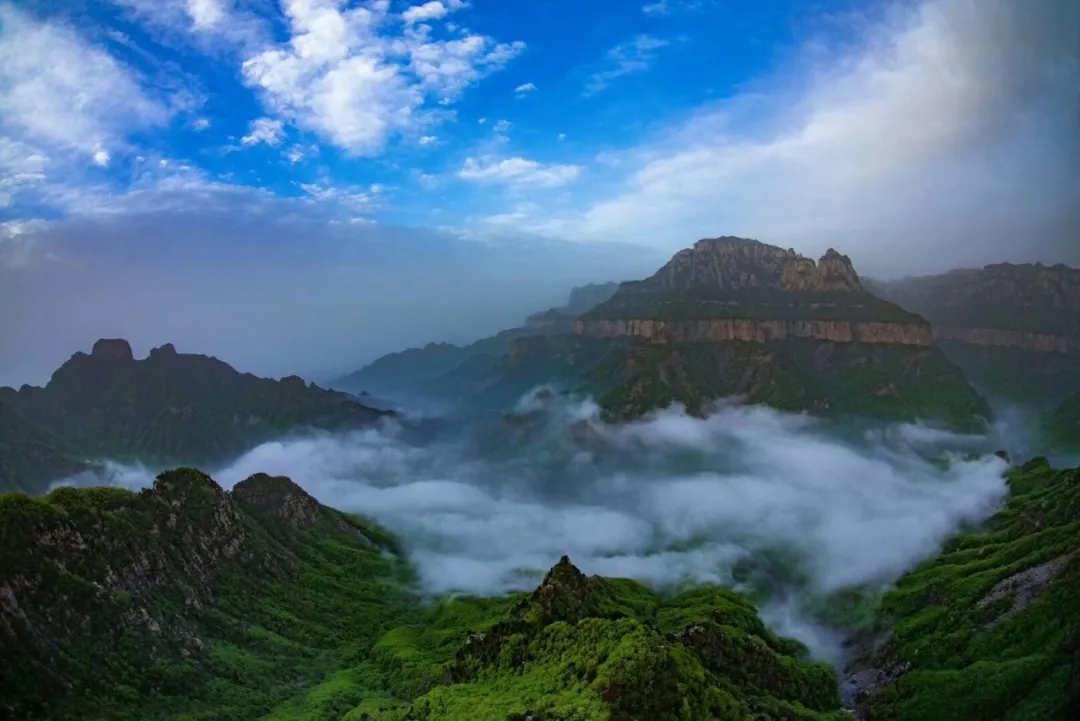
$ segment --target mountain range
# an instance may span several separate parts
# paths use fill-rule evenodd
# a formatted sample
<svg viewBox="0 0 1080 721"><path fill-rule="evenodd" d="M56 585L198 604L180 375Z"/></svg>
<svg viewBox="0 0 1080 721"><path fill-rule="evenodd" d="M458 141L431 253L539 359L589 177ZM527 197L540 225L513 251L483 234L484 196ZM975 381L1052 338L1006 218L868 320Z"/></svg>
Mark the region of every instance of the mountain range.
<svg viewBox="0 0 1080 721"><path fill-rule="evenodd" d="M1042 457L1008 467L1006 500L986 522L966 529L883 592L851 587L824 596L813 610L815 623L844 639L846 664L838 668L812 661L804 644L771 632L746 596L708 583L655 589L629 579L586 576L565 556L529 592L490 597L426 595L404 542L372 520L326 507L286 477L258 473L227 490L201 470L284 434L369 427L398 414L377 407L361 389L392 398L431 394L454 406L494 413L511 430L529 431L518 404L524 393L546 384L533 400L561 392L593 396L610 422L633 420L676 402L700 417L724 399L842 419L921 420L963 430L984 430L1000 397L1042 411L1050 448L1080 451L1080 379L1077 362L1079 270L1005 265L886 283L862 280L846 255L830 249L817 261L752 239L724 237L698 241L645 279L575 289L567 305L532 315L524 324L466 346L434 344L384 357L334 384L356 393L324 389L293 376L274 381L239 372L220 360L163 346L136 360L127 341L106 338L64 363L45 386L0 389L0 719L329 719L354 721L679 719L920 721L924 719L1072 721L1080 708L1080 469L1055 469ZM107 460L168 468L144 491L50 485Z"/></svg>

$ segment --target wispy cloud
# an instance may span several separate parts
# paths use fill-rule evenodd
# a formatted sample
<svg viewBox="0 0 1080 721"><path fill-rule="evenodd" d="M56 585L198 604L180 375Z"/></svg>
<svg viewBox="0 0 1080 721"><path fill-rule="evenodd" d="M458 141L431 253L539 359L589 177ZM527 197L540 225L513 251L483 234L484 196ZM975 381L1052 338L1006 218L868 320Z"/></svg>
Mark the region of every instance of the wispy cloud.
<svg viewBox="0 0 1080 721"><path fill-rule="evenodd" d="M515 88L514 92L518 95L522 95L538 90L537 86L533 82L529 82L520 85Z"/></svg>
<svg viewBox="0 0 1080 721"><path fill-rule="evenodd" d="M613 80L626 75L647 70L656 58L656 50L668 46L670 42L646 34L642 34L616 45L607 52L602 69L592 74L586 84L584 90L585 95L592 95L608 87Z"/></svg>
<svg viewBox="0 0 1080 721"><path fill-rule="evenodd" d="M560 164L547 165L520 157L502 158L483 157L478 159L469 156L457 174L462 179L482 183L491 183L513 185L529 185L548 188L561 186L576 180L580 174L582 167L576 165Z"/></svg>
<svg viewBox="0 0 1080 721"><path fill-rule="evenodd" d="M250 125L250 132L241 138L241 144L246 145L255 145L262 143L275 147L281 143L285 135L282 121L263 117L252 121Z"/></svg>
<svg viewBox="0 0 1080 721"><path fill-rule="evenodd" d="M1042 257L1080 263L1080 93L1079 6L1070 0L1035 0L1019 5L1009 0L931 0L916 6L901 5L876 26L859 28L865 41L858 47L817 48L792 64L805 72L759 83L751 91L673 125L665 135L621 153L619 166L632 169L621 187L589 204L577 218L549 218L547 233L588 239L625 238L649 243L666 238L673 248L691 239L726 233L743 234L819 252L830 244L849 250L869 273L928 272L941 266Z"/></svg>

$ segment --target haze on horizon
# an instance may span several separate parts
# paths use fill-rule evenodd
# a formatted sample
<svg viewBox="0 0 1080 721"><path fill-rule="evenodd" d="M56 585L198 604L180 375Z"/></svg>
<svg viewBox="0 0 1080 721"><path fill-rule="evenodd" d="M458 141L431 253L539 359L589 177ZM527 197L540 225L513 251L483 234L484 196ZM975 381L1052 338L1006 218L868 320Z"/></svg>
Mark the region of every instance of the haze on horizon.
<svg viewBox="0 0 1080 721"><path fill-rule="evenodd" d="M353 369L388 351L439 340L462 342L520 323L527 314L562 303L572 285L643 277L697 238L736 234L795 249L813 258L830 246L850 255L861 275L886 278L1003 261L1080 264L1080 5L1071 0L907 0L889 3L828 0L811 15L786 2L765 13L752 2L603 3L564 11L479 0L470 3L286 2L280 16L265 16L251 2L187 4L178 0L100 0L86 3L0 2L0 384L42 383L62 360L101 337L127 337L139 355L167 341L184 351L214 354L248 372L315 376Z"/></svg>

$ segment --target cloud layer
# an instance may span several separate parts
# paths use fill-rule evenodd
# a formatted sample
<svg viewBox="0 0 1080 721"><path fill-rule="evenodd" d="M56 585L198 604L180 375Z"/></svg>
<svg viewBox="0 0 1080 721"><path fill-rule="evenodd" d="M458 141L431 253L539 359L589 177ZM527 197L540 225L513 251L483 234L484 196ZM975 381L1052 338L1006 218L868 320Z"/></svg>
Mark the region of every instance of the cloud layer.
<svg viewBox="0 0 1080 721"><path fill-rule="evenodd" d="M809 577L787 591L816 595L851 586L879 587L934 551L962 522L985 518L1004 494L1003 463L995 458L964 462L954 453L947 471L930 461L946 452L978 449L982 440L937 433L915 426L898 426L843 442L806 417L785 415L763 408L728 408L704 421L672 410L632 425L613 427L598 422L595 407L587 403L528 408L514 427L480 429L475 440L453 439L415 446L404 431L392 427L353 434L265 444L212 475L227 487L258 471L288 475L327 505L371 515L405 536L425 586L435 594L456 591L492 593L528 587L564 553L588 573L635 577L663 587L695 580L732 584L732 568L769 550L789 555ZM786 632L799 634L825 656L836 653L823 635L785 605L766 609L766 615ZM151 481L148 472L117 467L114 482L140 487Z"/></svg>

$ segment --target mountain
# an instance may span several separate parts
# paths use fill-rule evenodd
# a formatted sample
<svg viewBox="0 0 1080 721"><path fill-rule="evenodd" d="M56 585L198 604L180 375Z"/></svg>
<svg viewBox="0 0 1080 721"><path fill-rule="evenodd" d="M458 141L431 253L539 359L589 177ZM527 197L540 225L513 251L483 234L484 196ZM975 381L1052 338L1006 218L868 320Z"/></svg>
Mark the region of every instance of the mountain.
<svg viewBox="0 0 1080 721"><path fill-rule="evenodd" d="M530 316L523 326L505 330L493 336L481 339L463 347L448 343L431 343L421 348L412 348L382 356L366 366L335 381L333 386L355 392L364 390L379 394L396 395L414 393L441 396L445 385L443 378L465 364L470 363L488 367L505 354L514 340L525 337L571 332L573 319L577 316L611 297L618 287L618 283L603 283L572 288L566 306L550 309Z"/></svg>
<svg viewBox="0 0 1080 721"><path fill-rule="evenodd" d="M845 680L845 692L863 719L1032 719L1064 721L1080 718L1080 525L1080 469L1054 470L1041 457L1012 470L1008 478L1010 493L1005 507L985 524L983 531L950 539L941 553L900 579L878 604L873 625L861 631L863 654Z"/></svg>
<svg viewBox="0 0 1080 721"><path fill-rule="evenodd" d="M875 292L928 318L933 325L935 341L951 360L962 367L971 381L995 397L1052 406L1080 388L1080 270L1063 265L1019 264L1002 263L975 269L956 270L945 274L874 283Z"/></svg>
<svg viewBox="0 0 1080 721"><path fill-rule="evenodd" d="M38 500L16 493L0 495L0 716L23 719L345 719L374 721L508 719L623 719L778 718L826 721L844 719L835 673L826 665L806 661L803 645L770 633L746 599L729 590L705 585L664 599L635 581L585 576L564 556L533 592L495 598L458 597L431 604L419 596L397 541L373 523L323 507L289 479L258 474L227 492L198 470L180 469L159 475L152 488L136 493L113 488L61 488Z"/></svg>
<svg viewBox="0 0 1080 721"><path fill-rule="evenodd" d="M847 256L830 249L817 263L792 251L744 238L705 239L678 253L650 279L623 283L610 299L578 317L572 333L516 338L499 364L485 368L458 368L445 382L463 397L512 398L536 382L553 381L570 389L593 393L616 418L631 418L677 401L700 414L712 400L732 395L786 409L838 415L866 415L892 419L937 418L959 427L976 427L991 412L967 383L962 373L935 347L928 321L866 291Z"/></svg>
<svg viewBox="0 0 1080 721"><path fill-rule="evenodd" d="M127 460L167 465L179 462L217 463L292 429L361 427L373 423L388 412L369 408L350 395L323 389L294 376L275 381L241 373L214 357L178 353L171 344L154 349L146 359L136 360L126 340L97 340L90 354L79 352L56 370L45 387L0 388L0 490L19 489L34 493L43 491L51 481L94 466L94 459Z"/></svg>

